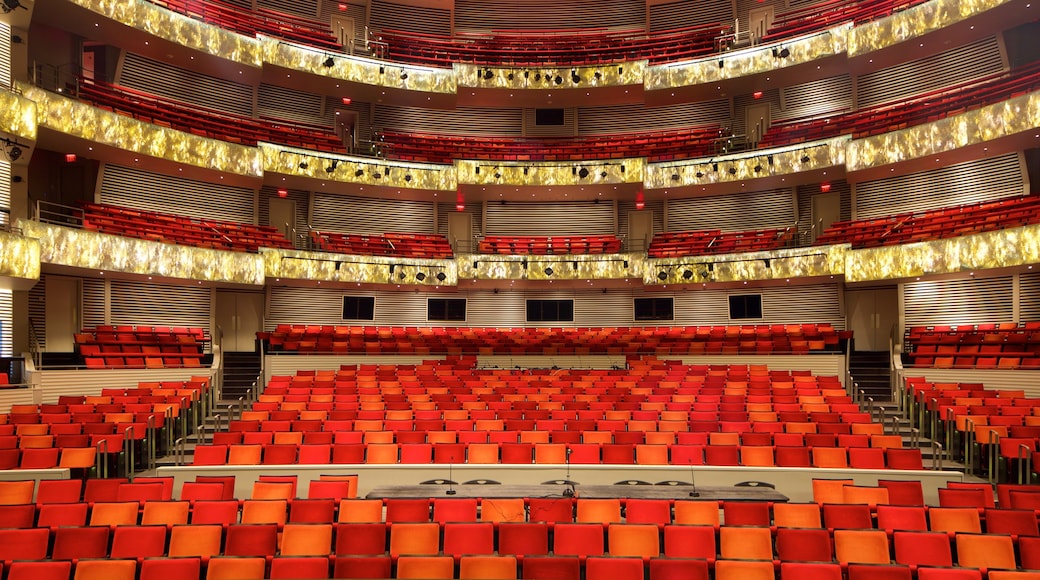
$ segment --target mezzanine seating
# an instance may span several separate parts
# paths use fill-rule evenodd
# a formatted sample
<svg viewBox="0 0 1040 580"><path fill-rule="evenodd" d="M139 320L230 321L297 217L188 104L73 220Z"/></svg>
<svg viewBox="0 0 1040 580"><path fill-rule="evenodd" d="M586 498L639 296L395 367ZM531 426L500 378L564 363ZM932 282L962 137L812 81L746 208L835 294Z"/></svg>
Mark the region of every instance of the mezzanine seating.
<svg viewBox="0 0 1040 580"><path fill-rule="evenodd" d="M574 86L569 76L556 83L549 75L542 81L540 71L547 66L623 66L622 62L647 59L653 64L696 58L714 52L716 39L729 33L732 27L727 24L711 23L650 33L643 30L611 31L599 30L569 30L565 32L546 30L467 32L448 36L384 29L376 33L377 40L387 45L387 57L392 60L449 68L456 62L493 66L532 67L527 78L533 84L555 87L564 84Z"/></svg>
<svg viewBox="0 0 1040 580"><path fill-rule="evenodd" d="M938 368L979 368L986 369L1001 368L1040 369L1040 321L1020 323L1000 323L909 327L904 337L904 349L911 365Z"/></svg>
<svg viewBox="0 0 1040 580"><path fill-rule="evenodd" d="M1040 87L1040 63L1033 63L1014 70L992 74L920 94L856 110L805 119L792 119L771 124L759 146L764 148L824 139L848 134L857 139L894 131L938 120L969 110L1004 101L1033 91Z"/></svg>
<svg viewBox="0 0 1040 580"><path fill-rule="evenodd" d="M257 252L260 247L292 248L291 242L274 227L196 218L99 203L83 202L81 215L84 229L92 230L107 234L199 247L233 251Z"/></svg>
<svg viewBox="0 0 1040 580"><path fill-rule="evenodd" d="M74 335L77 351L83 358L87 368L149 368L200 367L204 351L210 339L207 332L201 328L137 326L129 325L106 325L93 328L87 328Z"/></svg>
<svg viewBox="0 0 1040 580"><path fill-rule="evenodd" d="M570 236L500 236L490 235L484 237L479 244L479 252L485 254L520 255L590 254L613 254L621 251L621 240L614 235Z"/></svg>
<svg viewBox="0 0 1040 580"><path fill-rule="evenodd" d="M619 354L631 355L645 353L661 355L716 354L826 353L840 351L841 338L848 338L849 332L836 330L828 323L814 324L634 328L530 328L396 327L312 325L278 325L273 331L261 333L272 351L341 353L362 352L370 354L426 354L446 352L450 355L501 354L531 355L536 354Z"/></svg>
<svg viewBox="0 0 1040 580"><path fill-rule="evenodd" d="M343 153L347 150L341 138L337 136L332 128L293 121L267 118L255 118L209 109L205 107L93 79L81 78L77 85L78 96L98 107L133 117L140 120L205 137L252 146L256 146L261 141L326 152Z"/></svg>
<svg viewBox="0 0 1040 580"><path fill-rule="evenodd" d="M275 37L295 43L330 51L343 52L343 47L335 37L328 23L314 20L261 7L254 10L245 9L240 5L223 2L219 0L150 0L153 4L201 21L254 38L260 35Z"/></svg>
<svg viewBox="0 0 1040 580"><path fill-rule="evenodd" d="M854 249L866 248L909 243L947 238L1040 223L1040 195L1010 197L998 200L940 208L923 212L898 214L879 218L836 222L830 225L815 241L815 245L850 243Z"/></svg>
<svg viewBox="0 0 1040 580"><path fill-rule="evenodd" d="M844 22L852 22L857 25L890 15L895 12L901 11L922 3L927 0L893 0L873 1L851 0L828 0L823 2L818 2L788 10L777 16L763 38L763 42L769 43L833 27Z"/></svg>
<svg viewBox="0 0 1040 580"><path fill-rule="evenodd" d="M436 234L402 233L386 233L382 235L364 235L312 230L310 236L312 247L323 251L356 255L391 256L436 259L447 259L454 255L446 236Z"/></svg>
<svg viewBox="0 0 1040 580"><path fill-rule="evenodd" d="M724 134L718 125L661 131L650 131L631 134L600 135L587 137L533 138L477 136L414 133L384 131L379 134L380 145L392 159L433 163L450 163L456 159L501 160L510 161L582 161L592 159L612 159L645 157L651 162L707 156L714 153L716 142Z"/></svg>
<svg viewBox="0 0 1040 580"><path fill-rule="evenodd" d="M734 232L722 232L717 230L697 231L666 232L655 235L648 250L648 257L655 258L712 255L773 250L783 248L793 240L796 233L795 228L772 229Z"/></svg>

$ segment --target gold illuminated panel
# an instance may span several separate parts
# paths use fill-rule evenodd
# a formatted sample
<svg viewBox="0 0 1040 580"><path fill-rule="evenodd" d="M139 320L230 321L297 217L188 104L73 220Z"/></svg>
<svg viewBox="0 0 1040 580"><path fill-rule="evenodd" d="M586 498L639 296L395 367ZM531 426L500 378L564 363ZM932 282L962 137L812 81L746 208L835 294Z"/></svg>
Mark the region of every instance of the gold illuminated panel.
<svg viewBox="0 0 1040 580"><path fill-rule="evenodd" d="M459 184L500 185L551 186L602 184L643 183L646 171L646 162L644 158L627 158L629 159L517 163L515 162L491 160L456 160Z"/></svg>
<svg viewBox="0 0 1040 580"><path fill-rule="evenodd" d="M263 163L263 171L329 181L364 184L400 188L445 191L454 191L457 185L455 166L444 165L398 162L391 162L384 159L358 157L330 154L325 154L266 143L262 143L260 147Z"/></svg>
<svg viewBox="0 0 1040 580"><path fill-rule="evenodd" d="M51 264L97 270L203 281L258 285L264 285L264 266L261 257L256 254L184 246L117 236L23 220L18 221L25 236L38 239L40 246L38 259Z"/></svg>
<svg viewBox="0 0 1040 580"><path fill-rule="evenodd" d="M686 86L692 86L763 73L768 73L846 52L846 38L852 23L847 23L817 34L786 41L782 45L791 52L787 58L773 57L773 45L755 47L731 52L726 52L696 60L647 67L644 85L646 91L663 90Z"/></svg>
<svg viewBox="0 0 1040 580"><path fill-rule="evenodd" d="M249 66L259 68L262 64L262 47L258 40L166 10L146 0L69 0L74 4L94 12L104 17L183 46Z"/></svg>
<svg viewBox="0 0 1040 580"><path fill-rule="evenodd" d="M852 29L848 39L848 53L850 57L867 53L910 40L949 26L1009 2L1011 0L932 0L884 18L865 23Z"/></svg>
<svg viewBox="0 0 1040 580"><path fill-rule="evenodd" d="M33 280L38 280L40 276L40 269L41 245L39 241L28 236L22 236L6 232L0 231L0 276Z"/></svg>
<svg viewBox="0 0 1040 580"><path fill-rule="evenodd" d="M926 124L852 141L848 144L847 171L852 172L927 156L989 141L1026 131L1033 131L1040 126L1040 90L1032 93Z"/></svg>
<svg viewBox="0 0 1040 580"><path fill-rule="evenodd" d="M374 256L364 256L302 251L264 249L260 251L263 258L267 277L273 279L288 279L371 284L389 284L432 287L457 285L458 279L456 265L453 260L443 260ZM440 273L444 274L443 281L437 277Z"/></svg>
<svg viewBox="0 0 1040 580"><path fill-rule="evenodd" d="M259 151L255 148L203 137L141 121L115 113L19 82L18 87L26 97L37 104L40 125L75 137L152 157L223 172L254 177L262 177Z"/></svg>
<svg viewBox="0 0 1040 580"><path fill-rule="evenodd" d="M590 66L560 67L543 66L529 67L481 66L467 63L454 63L454 74L460 87L469 88L521 90L530 89L555 90L574 89L592 89L600 87L643 84L649 62L642 60L619 63ZM576 84L571 75L577 75L579 80Z"/></svg>
<svg viewBox="0 0 1040 580"><path fill-rule="evenodd" d="M0 90L0 131L16 137L32 140L37 139L37 105L32 100L8 90Z"/></svg>
<svg viewBox="0 0 1040 580"><path fill-rule="evenodd" d="M642 282L648 286L675 284L693 284L719 282L733 282L763 280L783 280L795 278L840 275L845 265L846 244L724 255L647 259Z"/></svg>
<svg viewBox="0 0 1040 580"><path fill-rule="evenodd" d="M1040 262L1040 224L964 236L902 245L853 250L848 253L845 276L848 282L855 282L907 278L930 274L954 273L1026 265Z"/></svg>
<svg viewBox="0 0 1040 580"><path fill-rule="evenodd" d="M452 70L396 63L320 51L315 49L294 45L271 38L265 38L263 42L264 50L264 60L268 63L279 67L342 80L388 88L434 93L453 94L457 91L455 75ZM327 67L324 62L331 57L333 66Z"/></svg>
<svg viewBox="0 0 1040 580"><path fill-rule="evenodd" d="M796 146L763 150L750 156L746 153L708 159L702 158L649 164L646 169L645 189L655 189L740 181L779 175L785 175L843 165L846 157L846 146L850 137L844 136L828 140L802 144Z"/></svg>
<svg viewBox="0 0 1040 580"><path fill-rule="evenodd" d="M465 254L457 257L458 275L460 279L485 280L530 280L535 281L558 280L594 280L641 278L645 256L635 253L588 255L524 255Z"/></svg>

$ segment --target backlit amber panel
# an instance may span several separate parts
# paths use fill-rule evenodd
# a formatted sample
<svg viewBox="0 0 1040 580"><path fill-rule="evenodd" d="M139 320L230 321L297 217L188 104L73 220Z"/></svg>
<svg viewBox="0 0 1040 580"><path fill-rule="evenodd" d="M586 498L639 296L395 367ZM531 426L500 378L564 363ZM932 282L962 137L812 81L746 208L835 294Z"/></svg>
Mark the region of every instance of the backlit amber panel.
<svg viewBox="0 0 1040 580"><path fill-rule="evenodd" d="M954 273L1025 265L1040 262L1040 226L1035 225L938 240L894 246L849 251L846 267L846 281L853 282L906 278L930 274Z"/></svg>
<svg viewBox="0 0 1040 580"><path fill-rule="evenodd" d="M454 63L454 74L460 87L471 88L490 88L519 90L530 89L550 90L555 89L587 89L600 87L642 84L648 67L646 59L615 64L568 67L519 67L481 66L465 63ZM572 73L578 76L578 82L574 82ZM488 79L487 71L492 72Z"/></svg>
<svg viewBox="0 0 1040 580"><path fill-rule="evenodd" d="M468 254L457 256L459 279L492 280L576 280L640 278L644 269L645 257L640 254L626 253L627 254L527 256L514 255Z"/></svg>
<svg viewBox="0 0 1040 580"><path fill-rule="evenodd" d="M682 258L648 259L643 277L644 285L689 284L767 280L784 280L794 278L839 275L843 273L847 246L843 245L826 246L711 256L701 256Z"/></svg>
<svg viewBox="0 0 1040 580"><path fill-rule="evenodd" d="M263 171L311 178L321 180L375 185L408 189L419 189L445 191L454 191L457 185L455 167L451 165L439 165L388 161L384 159L357 157L321 153L264 143L260 147L263 159Z"/></svg>
<svg viewBox="0 0 1040 580"><path fill-rule="evenodd" d="M783 46L791 52L787 58L773 57L773 45L760 46L728 52L695 60L666 64L647 68L644 84L645 90L650 91L697 85L762 73L767 73L846 52L846 40L851 24L845 24L820 33L784 42Z"/></svg>
<svg viewBox="0 0 1040 580"><path fill-rule="evenodd" d="M262 177L259 149L203 137L137 120L126 116L107 111L19 82L18 87L28 99L35 101L38 106L39 125L96 143L175 162L230 173L255 177Z"/></svg>
<svg viewBox="0 0 1040 580"><path fill-rule="evenodd" d="M31 100L23 96L7 90L0 90L0 131L16 137L32 140L37 139L37 105Z"/></svg>
<svg viewBox="0 0 1040 580"><path fill-rule="evenodd" d="M916 38L959 22L1006 3L1011 0L931 0L887 17L865 23L851 30L848 37L848 55L854 56L870 52Z"/></svg>
<svg viewBox="0 0 1040 580"><path fill-rule="evenodd" d="M1026 131L1033 131L1040 126L1040 90L999 103L959 114L927 124L889 132L883 134L852 141L848 144L847 170L851 172L923 157L989 141Z"/></svg>
<svg viewBox="0 0 1040 580"><path fill-rule="evenodd" d="M193 280L258 285L264 285L264 271L262 259L256 254L192 247L123 237L23 220L18 221L26 237L39 239L40 249L38 259L47 263L80 268Z"/></svg>
<svg viewBox="0 0 1040 580"><path fill-rule="evenodd" d="M0 276L33 280L39 279L40 273L40 267L41 245L39 241L30 237L0 231Z"/></svg>
<svg viewBox="0 0 1040 580"><path fill-rule="evenodd" d="M260 41L162 8L156 4L145 0L69 0L75 4L117 22L192 49L253 67L261 67L263 53Z"/></svg>
<svg viewBox="0 0 1040 580"><path fill-rule="evenodd" d="M439 286L456 286L458 279L456 266L453 260L440 260L375 256L365 256L286 250L265 250L261 252L264 261L267 277L273 280L280 279L313 280L344 283L387 284L434 287ZM445 274L443 281L436 277L441 273ZM419 280L421 272L424 278Z"/></svg>
<svg viewBox="0 0 1040 580"><path fill-rule="evenodd" d="M459 183L486 185L507 185L550 186L600 184L643 183L646 167L645 158L630 158L629 159L547 162L529 162L523 163L504 161L480 160L462 160L456 161Z"/></svg>

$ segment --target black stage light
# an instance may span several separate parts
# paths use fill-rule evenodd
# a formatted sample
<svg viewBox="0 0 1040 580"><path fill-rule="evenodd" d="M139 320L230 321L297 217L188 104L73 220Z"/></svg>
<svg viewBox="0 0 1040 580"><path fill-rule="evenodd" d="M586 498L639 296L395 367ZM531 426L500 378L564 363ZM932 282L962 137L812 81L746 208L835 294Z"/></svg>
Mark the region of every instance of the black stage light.
<svg viewBox="0 0 1040 580"><path fill-rule="evenodd" d="M683 278L688 280L692 278L694 274L693 271L689 270L685 270L683 273Z"/></svg>
<svg viewBox="0 0 1040 580"><path fill-rule="evenodd" d="M578 172L578 174L579 178L583 179L588 177L590 173L587 168L582 167Z"/></svg>
<svg viewBox="0 0 1040 580"><path fill-rule="evenodd" d="M335 60L330 56L322 63L324 67L329 68L333 67L335 64Z"/></svg>
<svg viewBox="0 0 1040 580"><path fill-rule="evenodd" d="M422 272L418 272L416 275L416 279L421 282L425 280L426 276L427 275Z"/></svg>
<svg viewBox="0 0 1040 580"><path fill-rule="evenodd" d="M663 281L667 279L668 278L668 274L667 272L662 270L658 274L658 278Z"/></svg>
<svg viewBox="0 0 1040 580"><path fill-rule="evenodd" d="M440 272L435 275L437 280L442 282L446 280L447 276L444 272Z"/></svg>
<svg viewBox="0 0 1040 580"><path fill-rule="evenodd" d="M333 160L330 166L326 167L326 169L325 169L327 173L331 173L335 171L338 166L338 160Z"/></svg>
<svg viewBox="0 0 1040 580"><path fill-rule="evenodd" d="M552 268L551 267L547 267L544 269L544 273L548 276L552 276L554 272Z"/></svg>

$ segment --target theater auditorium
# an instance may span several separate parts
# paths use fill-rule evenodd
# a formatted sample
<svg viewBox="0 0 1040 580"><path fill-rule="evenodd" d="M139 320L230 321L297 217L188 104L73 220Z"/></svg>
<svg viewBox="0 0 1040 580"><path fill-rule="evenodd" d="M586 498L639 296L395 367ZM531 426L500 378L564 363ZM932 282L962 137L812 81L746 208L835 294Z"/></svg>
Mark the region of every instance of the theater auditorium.
<svg viewBox="0 0 1040 580"><path fill-rule="evenodd" d="M1040 578L1040 275L1040 199L1032 178L1040 173L1040 7L1030 0L0 0L0 580L194 580L350 578L464 580L1024 580Z"/></svg>

